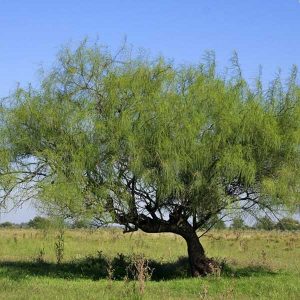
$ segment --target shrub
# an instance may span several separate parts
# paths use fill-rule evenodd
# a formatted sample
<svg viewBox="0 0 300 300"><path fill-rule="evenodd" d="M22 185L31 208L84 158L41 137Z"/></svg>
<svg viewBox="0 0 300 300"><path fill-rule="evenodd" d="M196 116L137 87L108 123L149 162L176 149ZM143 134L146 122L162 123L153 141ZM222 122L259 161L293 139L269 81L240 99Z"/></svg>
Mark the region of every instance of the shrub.
<svg viewBox="0 0 300 300"><path fill-rule="evenodd" d="M0 228L11 228L15 227L15 224L14 224L10 222L4 222L0 224Z"/></svg>
<svg viewBox="0 0 300 300"><path fill-rule="evenodd" d="M48 229L51 225L51 221L48 219L40 216L36 216L38 217L35 217L31 220L28 223L28 227L36 229Z"/></svg>
<svg viewBox="0 0 300 300"><path fill-rule="evenodd" d="M262 217L258 219L255 225L256 230L257 229L264 230L271 230L275 229L275 225L274 223L270 218L265 216L266 217Z"/></svg>
<svg viewBox="0 0 300 300"><path fill-rule="evenodd" d="M77 219L79 220L75 220L72 225L72 228L75 229L90 228L91 226L90 221L89 221L82 219Z"/></svg>
<svg viewBox="0 0 300 300"><path fill-rule="evenodd" d="M235 218L234 218L230 227L231 228L237 230L242 229L246 229L247 227L244 222L244 221L241 217L237 217Z"/></svg>
<svg viewBox="0 0 300 300"><path fill-rule="evenodd" d="M286 217L284 217L275 225L276 229L283 230L300 230L300 223L296 220L292 218Z"/></svg>

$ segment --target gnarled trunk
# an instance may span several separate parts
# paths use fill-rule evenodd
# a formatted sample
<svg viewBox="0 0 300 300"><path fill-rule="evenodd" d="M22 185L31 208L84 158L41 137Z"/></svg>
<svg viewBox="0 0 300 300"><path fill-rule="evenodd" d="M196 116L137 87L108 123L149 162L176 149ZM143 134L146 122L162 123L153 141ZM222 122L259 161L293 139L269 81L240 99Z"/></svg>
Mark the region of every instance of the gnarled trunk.
<svg viewBox="0 0 300 300"><path fill-rule="evenodd" d="M189 261L191 273L193 277L205 276L213 272L217 264L214 260L210 259L205 256L205 252L201 244L194 228L187 221L175 222L160 220L157 218L152 219L147 216L143 215L141 216L144 218L140 218L137 227L145 232L150 233L171 232L177 234L181 236L186 240L187 244Z"/></svg>
<svg viewBox="0 0 300 300"><path fill-rule="evenodd" d="M201 244L197 235L194 231L186 235L184 235L184 239L185 239L187 243L189 262L190 266L191 274L194 277L205 276L213 272L216 263L213 260L206 257L204 249Z"/></svg>

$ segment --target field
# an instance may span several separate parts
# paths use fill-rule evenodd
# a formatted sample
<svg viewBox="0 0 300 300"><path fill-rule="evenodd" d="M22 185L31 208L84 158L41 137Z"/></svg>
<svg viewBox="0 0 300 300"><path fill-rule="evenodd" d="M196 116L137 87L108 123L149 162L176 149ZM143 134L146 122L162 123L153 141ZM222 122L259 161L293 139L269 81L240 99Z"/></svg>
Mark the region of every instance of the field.
<svg viewBox="0 0 300 300"><path fill-rule="evenodd" d="M198 279L188 278L187 274L186 247L184 240L172 234L146 234L139 232L124 235L119 229L83 230L67 230L59 239L57 231L49 230L11 229L0 229L0 299L300 299L300 233L251 231L212 231L202 239L208 256L217 258L222 264L222 268L210 277ZM138 276L136 280L132 280L128 271L132 261L148 262L149 268L145 267L145 276ZM146 282L146 275L152 278ZM58 264L58 257L63 260Z"/></svg>

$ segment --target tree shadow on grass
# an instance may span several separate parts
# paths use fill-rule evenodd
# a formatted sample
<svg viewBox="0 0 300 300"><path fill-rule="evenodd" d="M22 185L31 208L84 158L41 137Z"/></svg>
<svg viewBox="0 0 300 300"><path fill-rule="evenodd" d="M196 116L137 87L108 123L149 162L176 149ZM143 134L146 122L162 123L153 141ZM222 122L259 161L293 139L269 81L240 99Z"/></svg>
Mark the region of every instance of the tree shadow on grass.
<svg viewBox="0 0 300 300"><path fill-rule="evenodd" d="M74 279L83 278L95 280L104 279L109 277L109 272L112 272L112 278L116 280L122 280L125 278L134 279L134 257L120 254L110 260L99 251L97 256L91 256L81 259L59 264L43 262L17 261L0 261L0 277L5 277L16 281L24 279L29 276L33 276L55 278ZM153 260L148 261L148 266L151 274L151 280L157 281L188 278L190 273L188 263L188 258L183 257L173 262L161 262ZM233 268L223 261L220 264L221 268L219 273L221 277L245 277L271 275L277 275L267 267L262 265L243 267L245 268Z"/></svg>

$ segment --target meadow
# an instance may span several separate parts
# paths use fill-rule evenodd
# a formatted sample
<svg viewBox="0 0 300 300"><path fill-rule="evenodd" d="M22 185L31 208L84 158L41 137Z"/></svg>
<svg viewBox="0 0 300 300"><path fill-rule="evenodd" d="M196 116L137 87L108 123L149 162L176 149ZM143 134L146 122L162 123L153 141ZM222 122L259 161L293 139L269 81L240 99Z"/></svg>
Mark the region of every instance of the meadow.
<svg viewBox="0 0 300 300"><path fill-rule="evenodd" d="M185 241L179 237L172 234L147 234L140 232L125 234L117 228L89 230L78 229L61 232L56 230L0 229L0 299L300 299L300 232L215 230L208 233L202 240L208 256L220 260L221 268L215 274L205 278L189 278ZM132 271L133 262L142 262L145 272L142 277Z"/></svg>

